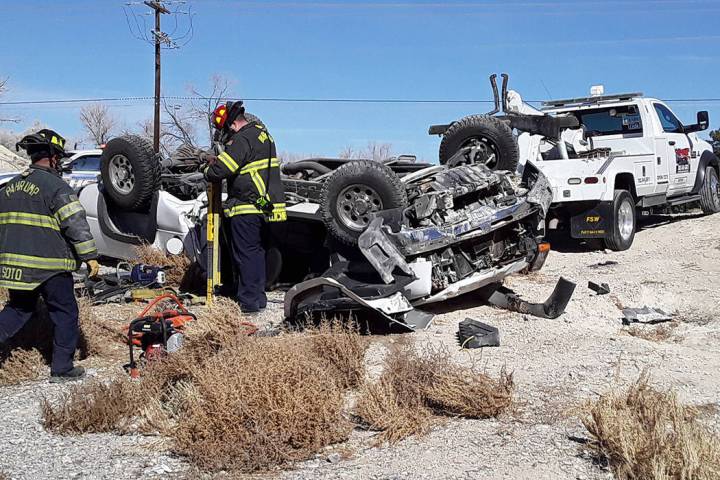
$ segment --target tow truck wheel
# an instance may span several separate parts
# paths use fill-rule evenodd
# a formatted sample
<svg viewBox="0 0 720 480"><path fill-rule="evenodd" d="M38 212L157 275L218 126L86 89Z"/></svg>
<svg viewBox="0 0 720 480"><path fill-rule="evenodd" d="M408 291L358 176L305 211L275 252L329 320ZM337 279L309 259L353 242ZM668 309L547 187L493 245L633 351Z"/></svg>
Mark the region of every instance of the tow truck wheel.
<svg viewBox="0 0 720 480"><path fill-rule="evenodd" d="M366 160L349 161L336 169L322 186L320 211L329 234L344 245L355 246L360 235L370 223L374 213L378 211L406 207L408 202L405 187L397 175L388 167L378 162Z"/></svg>
<svg viewBox="0 0 720 480"><path fill-rule="evenodd" d="M623 251L629 249L633 242L636 230L637 220L635 203L630 193L626 190L615 190L612 205L612 209L613 215L611 221L611 231L605 241L606 248L616 251Z"/></svg>
<svg viewBox="0 0 720 480"><path fill-rule="evenodd" d="M516 171L519 160L519 153L518 146L511 129L506 123L495 117L484 115L471 115L463 118L453 123L443 136L440 146L439 155L440 163L445 164L462 148L473 146L477 147L480 158L473 159L474 162L482 162L489 168L493 170L499 170Z"/></svg>
<svg viewBox="0 0 720 480"><path fill-rule="evenodd" d="M134 135L127 135L111 139L107 142L101 157L101 175L104 188L115 205L126 210L135 211L141 210L149 204L160 185L160 164L155 157L151 142L142 137Z"/></svg>
<svg viewBox="0 0 720 480"><path fill-rule="evenodd" d="M700 202L702 210L706 214L712 214L720 211L720 184L717 172L714 167L710 166L706 168L704 180L700 190L700 194L701 198Z"/></svg>

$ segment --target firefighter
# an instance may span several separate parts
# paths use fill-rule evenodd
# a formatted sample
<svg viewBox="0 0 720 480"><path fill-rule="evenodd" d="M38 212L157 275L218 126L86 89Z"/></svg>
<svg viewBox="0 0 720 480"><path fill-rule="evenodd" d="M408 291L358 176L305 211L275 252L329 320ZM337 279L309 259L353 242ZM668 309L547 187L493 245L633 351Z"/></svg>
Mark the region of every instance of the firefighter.
<svg viewBox="0 0 720 480"><path fill-rule="evenodd" d="M84 376L84 369L73 366L73 359L79 337L78 308L74 295L72 272L84 261L88 265L89 276L97 276L99 266L96 260L97 251L83 208L74 192L61 176L61 160L65 155L63 138L53 130L44 129L24 137L16 145L16 149L25 148L32 162L28 169L8 182L0 191L0 287L9 289L9 300L0 314L0 343L5 342L16 334L33 315L38 298L42 296L54 327L54 336L51 369L51 382L79 379Z"/></svg>
<svg viewBox="0 0 720 480"><path fill-rule="evenodd" d="M224 206L224 216L229 219L233 259L239 277L237 295L237 300L243 312L252 313L265 308L267 303L265 292L266 275L263 239L267 234L267 223L286 221L284 193L274 140L262 123L253 117L246 115L242 101L218 105L210 119L211 123L218 131L216 137L223 146L222 151L217 157L211 156L207 158L208 164L204 171L207 181L216 182L227 179L228 200Z"/></svg>

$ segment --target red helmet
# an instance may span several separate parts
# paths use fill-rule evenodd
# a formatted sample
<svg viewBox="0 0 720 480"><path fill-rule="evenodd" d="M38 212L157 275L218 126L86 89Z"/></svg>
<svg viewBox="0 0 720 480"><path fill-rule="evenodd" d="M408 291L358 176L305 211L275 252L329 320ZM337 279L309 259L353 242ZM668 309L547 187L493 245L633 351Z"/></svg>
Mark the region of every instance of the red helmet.
<svg viewBox="0 0 720 480"><path fill-rule="evenodd" d="M233 123L238 116L244 114L245 110L242 101L236 101L234 102L227 102L227 104L219 104L215 109L211 115L210 122L213 127L221 131L225 126Z"/></svg>

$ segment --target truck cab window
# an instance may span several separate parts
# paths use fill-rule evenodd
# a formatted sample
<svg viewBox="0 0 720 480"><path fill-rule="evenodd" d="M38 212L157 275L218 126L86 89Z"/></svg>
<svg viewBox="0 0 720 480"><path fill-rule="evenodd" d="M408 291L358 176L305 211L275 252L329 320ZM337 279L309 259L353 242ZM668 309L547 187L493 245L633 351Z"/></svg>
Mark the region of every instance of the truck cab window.
<svg viewBox="0 0 720 480"><path fill-rule="evenodd" d="M671 133L682 133L683 131L682 124L668 108L663 105L655 103L654 107L661 124L664 132Z"/></svg>
<svg viewBox="0 0 720 480"><path fill-rule="evenodd" d="M571 113L577 117L580 123L584 127L587 136L598 136L624 134L642 134L643 130L641 118L636 105L625 105L627 106L610 107L575 111Z"/></svg>

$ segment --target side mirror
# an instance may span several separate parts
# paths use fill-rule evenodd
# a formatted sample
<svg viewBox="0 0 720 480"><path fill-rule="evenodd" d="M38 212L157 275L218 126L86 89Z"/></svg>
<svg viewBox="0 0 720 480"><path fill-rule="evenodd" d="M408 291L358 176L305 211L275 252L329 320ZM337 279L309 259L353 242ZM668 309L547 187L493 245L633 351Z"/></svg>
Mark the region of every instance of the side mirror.
<svg viewBox="0 0 720 480"><path fill-rule="evenodd" d="M697 132L706 130L709 126L709 116L707 111L698 111L697 114L697 122L696 124L684 126L684 132L689 133L693 132Z"/></svg>
<svg viewBox="0 0 720 480"><path fill-rule="evenodd" d="M706 130L709 126L709 115L707 111L700 111L698 112L697 113L697 123L700 128L700 130Z"/></svg>

